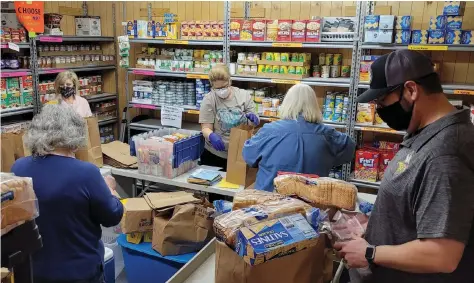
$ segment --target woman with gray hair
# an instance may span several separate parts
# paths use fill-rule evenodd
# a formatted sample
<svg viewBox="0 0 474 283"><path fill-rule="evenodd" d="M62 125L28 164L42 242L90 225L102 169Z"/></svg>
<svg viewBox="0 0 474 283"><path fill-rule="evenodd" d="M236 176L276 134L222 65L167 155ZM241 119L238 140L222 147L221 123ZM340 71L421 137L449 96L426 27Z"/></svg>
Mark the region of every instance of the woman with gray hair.
<svg viewBox="0 0 474 283"><path fill-rule="evenodd" d="M255 189L270 191L274 191L273 180L279 171L314 174L324 177L328 176L331 168L350 161L354 153L355 143L345 134L338 132L333 128L322 123L322 116L315 92L309 85L297 84L289 89L280 108L280 116L281 120L266 124L250 139L246 141L243 150L243 158L251 167L259 167L255 184Z"/></svg>
<svg viewBox="0 0 474 283"><path fill-rule="evenodd" d="M33 181L33 187L38 200L40 215L36 220L43 242L43 248L33 255L33 274L35 283L73 282L104 283L103 270L104 248L101 239L101 225L108 227L119 224L123 214L123 207L120 201L112 195L114 191L112 179L105 181L97 167L93 164L75 159L74 154L86 141L86 125L84 120L71 108L58 105L45 105L41 113L35 116L25 136L25 145L33 155L16 161L12 168L13 174L23 177L31 177Z"/></svg>

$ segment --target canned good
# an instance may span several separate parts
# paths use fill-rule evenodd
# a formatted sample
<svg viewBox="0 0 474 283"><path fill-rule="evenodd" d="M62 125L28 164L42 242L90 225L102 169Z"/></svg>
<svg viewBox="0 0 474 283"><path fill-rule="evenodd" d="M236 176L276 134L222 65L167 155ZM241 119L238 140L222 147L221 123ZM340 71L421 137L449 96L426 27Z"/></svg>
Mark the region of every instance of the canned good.
<svg viewBox="0 0 474 283"><path fill-rule="evenodd" d="M334 54L326 54L326 56L325 65L329 66L334 65Z"/></svg>
<svg viewBox="0 0 474 283"><path fill-rule="evenodd" d="M274 54L273 52L274 60L275 61L281 61L281 54L277 52L275 52Z"/></svg>
<svg viewBox="0 0 474 283"><path fill-rule="evenodd" d="M350 70L351 70L350 66L346 65L345 65L341 67L341 77L345 77L346 78L350 77Z"/></svg>
<svg viewBox="0 0 474 283"><path fill-rule="evenodd" d="M298 56L298 61L301 62L305 62L310 60L310 54L308 53L299 53Z"/></svg>
<svg viewBox="0 0 474 283"><path fill-rule="evenodd" d="M300 75L304 75L306 71L305 72L305 67L297 66L296 69L296 74Z"/></svg>
<svg viewBox="0 0 474 283"><path fill-rule="evenodd" d="M251 68L250 69L250 65L245 65L244 68L245 73L246 72L250 72Z"/></svg>
<svg viewBox="0 0 474 283"><path fill-rule="evenodd" d="M246 60L253 61L254 59L254 53L249 52L246 57L247 57Z"/></svg>
<svg viewBox="0 0 474 283"><path fill-rule="evenodd" d="M265 93L264 92L259 90L255 90L255 94L254 101L256 103L262 103L263 100L265 96Z"/></svg>
<svg viewBox="0 0 474 283"><path fill-rule="evenodd" d="M274 61L274 54L270 52L266 52L265 55L265 60L270 61Z"/></svg>
<svg viewBox="0 0 474 283"><path fill-rule="evenodd" d="M334 65L342 65L342 54L338 53L336 54L334 54Z"/></svg>
<svg viewBox="0 0 474 283"><path fill-rule="evenodd" d="M294 66L288 66L288 74L296 74L296 67Z"/></svg>
<svg viewBox="0 0 474 283"><path fill-rule="evenodd" d="M280 74L288 74L288 67L286 66L280 66L279 71Z"/></svg>
<svg viewBox="0 0 474 283"><path fill-rule="evenodd" d="M250 71L253 72L257 72L258 68L257 70L257 66L253 65L251 66L250 67Z"/></svg>
<svg viewBox="0 0 474 283"><path fill-rule="evenodd" d="M266 98L262 99L262 105L264 108L268 108L272 107L272 99L270 98Z"/></svg>
<svg viewBox="0 0 474 283"><path fill-rule="evenodd" d="M65 58L65 62L66 64L70 64L71 62L71 57L70 56L66 56ZM50 61L50 58L47 59Z"/></svg>
<svg viewBox="0 0 474 283"><path fill-rule="evenodd" d="M313 72L312 76L315 77L321 77L321 69L320 65L314 65L313 68Z"/></svg>
<svg viewBox="0 0 474 283"><path fill-rule="evenodd" d="M322 66L321 67L321 78L329 78L330 72L330 66L324 65Z"/></svg>
<svg viewBox="0 0 474 283"><path fill-rule="evenodd" d="M281 58L281 62L289 62L290 60L290 58L289 53L281 53L280 60Z"/></svg>
<svg viewBox="0 0 474 283"><path fill-rule="evenodd" d="M280 68L280 66L278 66L274 65L273 67L272 65L272 71L273 73L277 73L278 75Z"/></svg>
<svg viewBox="0 0 474 283"><path fill-rule="evenodd" d="M60 47L61 46L57 45L54 47L54 51L60 51ZM51 49L50 47L50 51L53 51Z"/></svg>
<svg viewBox="0 0 474 283"><path fill-rule="evenodd" d="M258 65L258 72L263 73L265 73L265 65Z"/></svg>
<svg viewBox="0 0 474 283"><path fill-rule="evenodd" d="M330 65L330 77L332 78L336 78L340 76L340 66L336 65L332 65L331 67Z"/></svg>
<svg viewBox="0 0 474 283"><path fill-rule="evenodd" d="M291 56L291 62L298 62L299 58L299 54L297 53L292 53Z"/></svg>
<svg viewBox="0 0 474 283"><path fill-rule="evenodd" d="M60 51L62 52L66 51L66 46L64 45L60 45Z"/></svg>
<svg viewBox="0 0 474 283"><path fill-rule="evenodd" d="M280 104L280 99L276 98L273 98L272 101L272 107L277 108L278 108L278 107Z"/></svg>
<svg viewBox="0 0 474 283"><path fill-rule="evenodd" d="M265 72L268 73L272 73L273 72L273 68L272 65L265 65Z"/></svg>
<svg viewBox="0 0 474 283"><path fill-rule="evenodd" d="M326 61L326 54L324 53L320 53L319 56L319 65L325 65Z"/></svg>

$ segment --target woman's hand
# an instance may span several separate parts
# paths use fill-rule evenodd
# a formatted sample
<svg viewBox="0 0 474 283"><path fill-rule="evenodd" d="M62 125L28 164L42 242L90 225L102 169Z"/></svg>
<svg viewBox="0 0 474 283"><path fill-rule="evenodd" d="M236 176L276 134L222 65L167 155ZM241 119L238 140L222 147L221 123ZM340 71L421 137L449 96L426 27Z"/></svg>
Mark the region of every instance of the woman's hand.
<svg viewBox="0 0 474 283"><path fill-rule="evenodd" d="M110 175L108 175L104 177L104 179L108 187L112 194L114 194L116 189L116 182L114 177Z"/></svg>
<svg viewBox="0 0 474 283"><path fill-rule="evenodd" d="M246 117L256 126L259 125L260 121L258 117L258 116L253 113L248 113L247 115L246 113Z"/></svg>
<svg viewBox="0 0 474 283"><path fill-rule="evenodd" d="M225 151L225 145L221 137L218 135L214 133L211 133L209 136L209 140L214 149L215 149L218 151Z"/></svg>

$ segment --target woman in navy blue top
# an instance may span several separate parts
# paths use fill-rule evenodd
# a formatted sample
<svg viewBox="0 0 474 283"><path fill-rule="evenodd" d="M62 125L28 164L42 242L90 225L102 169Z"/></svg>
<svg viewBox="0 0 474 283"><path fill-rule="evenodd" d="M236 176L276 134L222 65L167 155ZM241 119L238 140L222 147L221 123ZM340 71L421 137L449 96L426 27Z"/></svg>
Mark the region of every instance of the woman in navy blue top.
<svg viewBox="0 0 474 283"><path fill-rule="evenodd" d="M315 93L309 85L297 84L289 89L280 108L280 116L281 120L266 124L250 139L246 141L243 150L243 157L247 164L253 167L258 167L257 177L254 188L261 190L274 191L273 180L276 176L278 171L283 171L312 174L316 174L322 177L327 177L331 168L352 160L356 144L345 134L338 132L333 127L322 124L322 116Z"/></svg>
<svg viewBox="0 0 474 283"><path fill-rule="evenodd" d="M78 282L103 283L103 270L104 248L101 240L101 225L108 227L119 224L123 214L123 207L120 201L112 195L113 188L109 187L96 166L90 163L81 161L74 158L74 152L86 142L86 121L71 109L55 105L46 105L40 114L35 116L25 137L26 147L32 152L32 156L22 158L16 161L12 168L13 174L23 177L31 177L33 181L33 187L39 203L39 216L36 220L43 242L43 248L33 255L33 273L35 282L62 283Z"/></svg>

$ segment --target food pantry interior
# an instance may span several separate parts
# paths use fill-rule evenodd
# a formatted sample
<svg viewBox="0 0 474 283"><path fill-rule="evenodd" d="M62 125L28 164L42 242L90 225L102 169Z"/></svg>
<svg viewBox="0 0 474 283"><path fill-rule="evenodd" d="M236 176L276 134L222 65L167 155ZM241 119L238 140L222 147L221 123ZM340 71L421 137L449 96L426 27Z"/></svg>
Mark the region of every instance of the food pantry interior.
<svg viewBox="0 0 474 283"><path fill-rule="evenodd" d="M365 234L368 220L387 169L399 151L408 129L393 129L381 117L373 100L361 102L356 99L366 90L380 87L374 86L373 62L392 52L416 52L430 58L446 99L458 110L467 109L474 124L474 2L447 1L67 1L2 2L1 61L2 282L62 282L252 282L258 280L278 282L360 282L349 278L348 269L334 249L334 242L347 241ZM94 195L101 199L105 220L92 217L86 223L71 228L70 237L82 237L82 244L93 246L94 253L65 244L63 256L50 246L61 229L67 229L72 222L65 216L56 230L48 226L57 210L66 208L47 202L49 195L38 188L39 184L65 189L55 182L42 180L53 168L71 167L91 175L74 174L74 188L89 189L80 182L94 179ZM78 253L97 265L74 266L79 274L49 270L43 261L66 265L72 258L66 251ZM87 163L43 163L30 174L24 161L51 155L74 157ZM308 130L325 132L322 137L299 138L294 123L305 123ZM264 241L276 242L279 228L294 236L269 246L261 246ZM298 226L297 231L288 231L287 223ZM77 236L87 229L93 231L87 237ZM66 200L52 194L57 203Z"/></svg>

